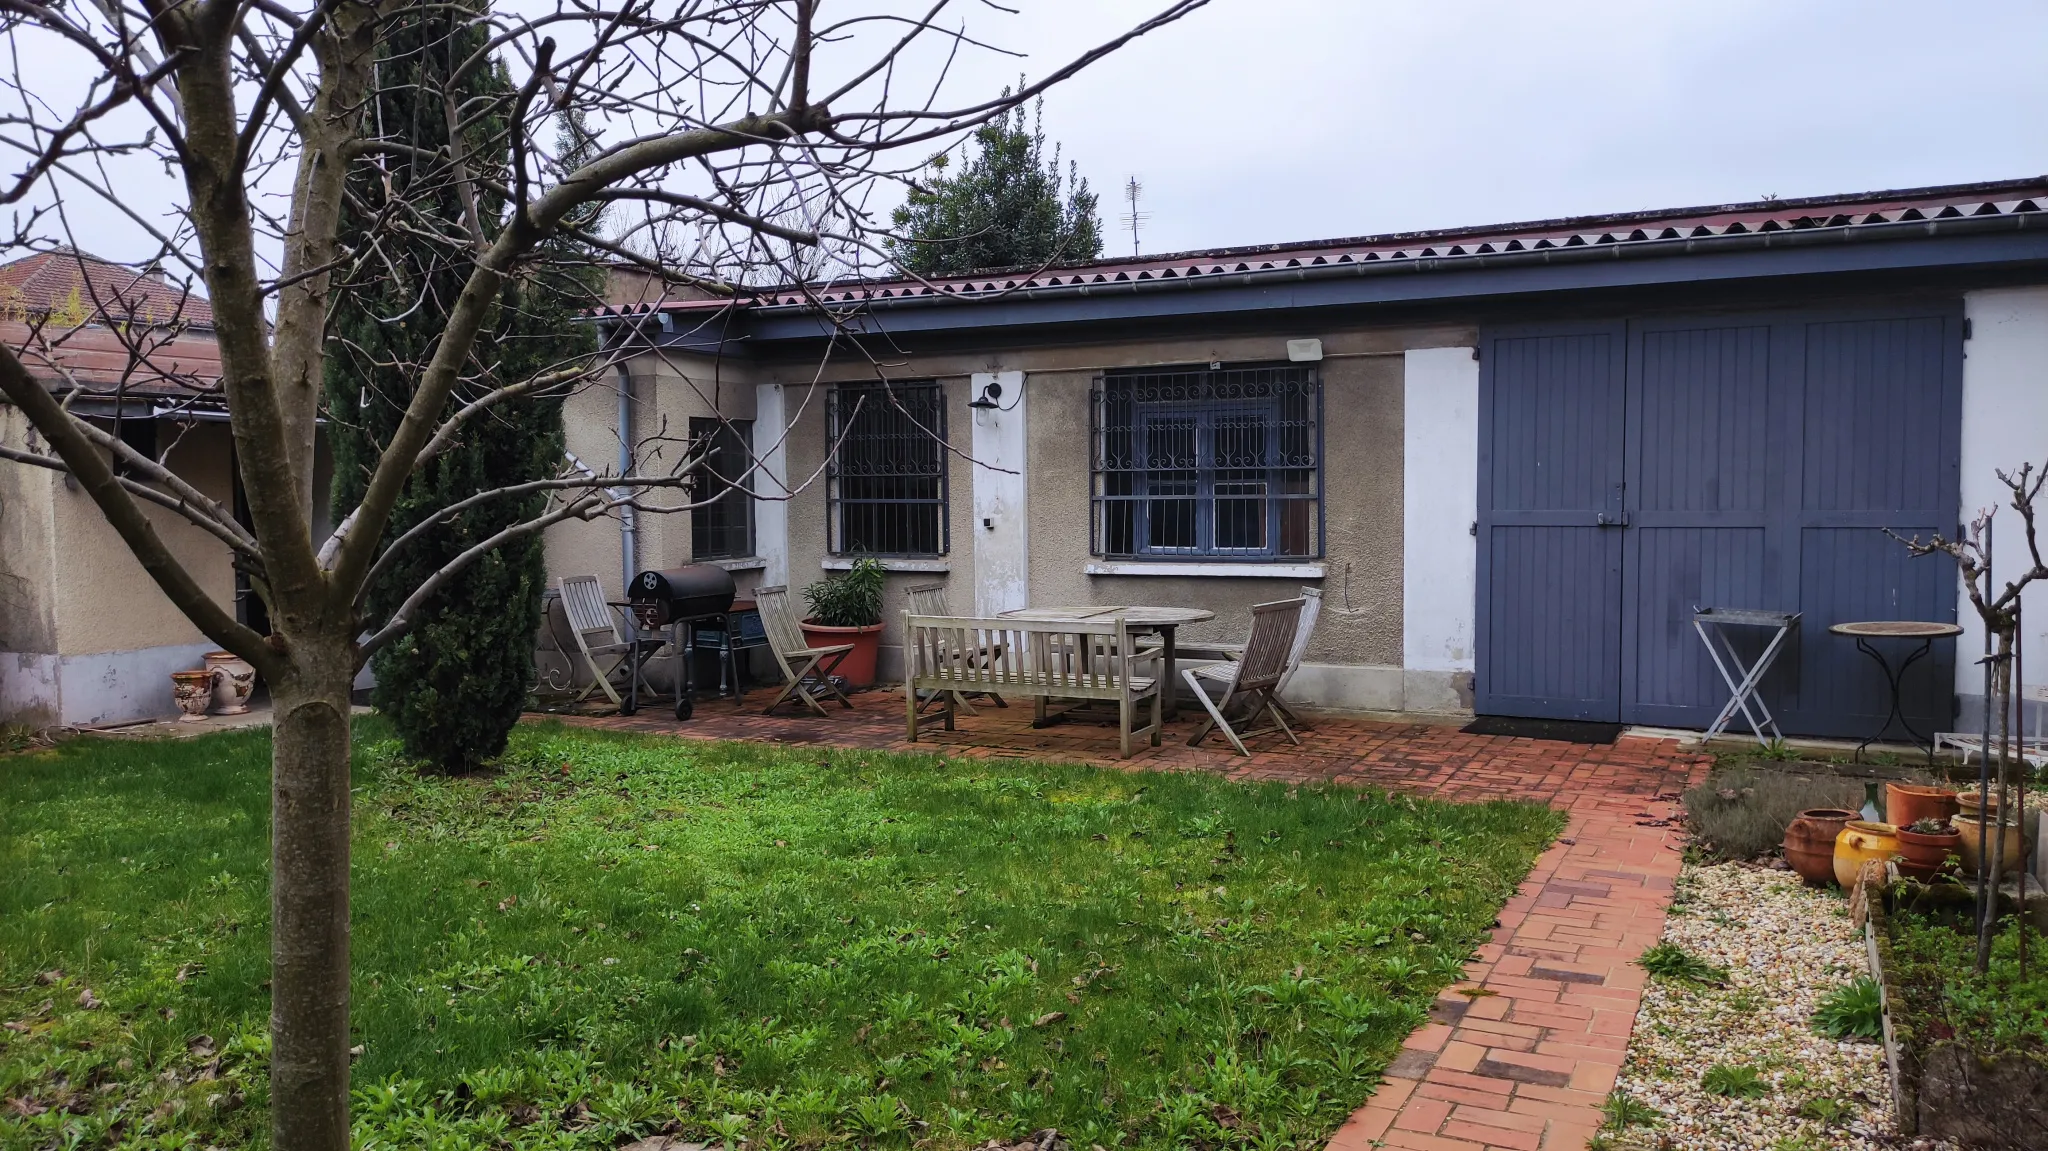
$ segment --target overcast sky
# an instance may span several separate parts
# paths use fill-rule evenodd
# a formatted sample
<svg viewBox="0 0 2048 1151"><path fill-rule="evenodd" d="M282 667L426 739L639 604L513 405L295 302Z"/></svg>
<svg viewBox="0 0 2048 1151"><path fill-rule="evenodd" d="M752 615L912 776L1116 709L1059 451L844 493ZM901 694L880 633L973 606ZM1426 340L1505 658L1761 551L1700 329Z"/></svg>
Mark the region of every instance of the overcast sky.
<svg viewBox="0 0 2048 1151"><path fill-rule="evenodd" d="M1140 235L1146 252L1285 241L1573 215L2007 178L2048 172L2048 0L1972 4L1722 0L1216 0L1208 9L1129 47L1048 97L1044 124L1102 194L1109 255L1130 250L1117 195L1126 176L1138 174L1152 223ZM976 17L979 28L1016 28L1002 43L1032 52L1024 67L1044 67L1160 6L1159 0L1025 0L1022 18Z"/></svg>
<svg viewBox="0 0 2048 1151"><path fill-rule="evenodd" d="M1048 96L1044 125L1101 193L1108 255L1130 251L1120 187L1133 174L1144 182L1142 250L1157 252L1633 210L2005 178L2048 172L2048 0L1956 4L1821 0L1216 0L1207 8L1125 48ZM962 0L957 10L975 36L1026 53L1022 60L969 52L953 72L947 104L974 103L1026 72L1039 76L1163 7L1166 0L1003 0L1021 14ZM118 215L82 202L68 215L83 245L116 259L141 259L153 247ZM119 174L131 207L158 215L178 190L141 156ZM29 56L55 100L71 64ZM922 12L924 0L843 0L842 9L883 5Z"/></svg>

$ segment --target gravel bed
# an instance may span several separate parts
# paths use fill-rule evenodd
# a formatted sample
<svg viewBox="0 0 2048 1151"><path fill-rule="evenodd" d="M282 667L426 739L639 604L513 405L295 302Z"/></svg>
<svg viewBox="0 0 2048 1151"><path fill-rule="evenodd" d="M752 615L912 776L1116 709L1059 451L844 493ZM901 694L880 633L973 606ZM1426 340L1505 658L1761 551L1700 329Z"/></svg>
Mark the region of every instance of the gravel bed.
<svg viewBox="0 0 2048 1151"><path fill-rule="evenodd" d="M1789 871L1739 864L1687 865L1680 879L1663 938L1730 974L1726 988L1703 987L1652 978L1639 1012L1618 1089L1661 1112L1660 1123L1612 1137L1614 1145L1706 1151L1809 1151L1947 1147L1942 1143L1901 1138L1894 1128L1882 1046L1875 1042L1836 1042L1812 1030L1812 1014L1830 990L1868 972L1863 942L1838 891L1805 888ZM1754 1067L1769 1088L1762 1096L1744 1099L1710 1095L1701 1088L1702 1075L1716 1064Z"/></svg>

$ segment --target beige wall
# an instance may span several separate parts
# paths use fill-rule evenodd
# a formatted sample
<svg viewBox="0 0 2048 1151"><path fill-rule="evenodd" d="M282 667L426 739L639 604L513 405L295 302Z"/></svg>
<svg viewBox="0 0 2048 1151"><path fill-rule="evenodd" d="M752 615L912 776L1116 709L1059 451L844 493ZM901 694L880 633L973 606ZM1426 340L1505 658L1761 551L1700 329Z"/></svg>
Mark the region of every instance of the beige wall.
<svg viewBox="0 0 2048 1151"><path fill-rule="evenodd" d="M61 476L49 470L0 461L0 652L54 653L56 649L56 623L53 591L57 582L57 556L54 543L53 490L61 487ZM27 419L19 409L0 403L0 443L21 448L30 442Z"/></svg>
<svg viewBox="0 0 2048 1151"><path fill-rule="evenodd" d="M1250 605L1291 596L1304 582L1324 589L1324 608L1308 662L1381 671L1398 707L1403 630L1403 352L1417 348L1470 346L1477 334L1469 325L1332 329L1306 326L1269 335L1135 341L908 356L888 365L890 379L942 381L948 416L950 548L941 571L892 572L885 604L884 673L901 666L896 629L905 587L928 582L944 583L955 612L971 612L975 599L971 373L1026 372L1029 598L1035 604L1193 604L1217 610L1217 620L1188 630L1183 639L1240 640L1248 627ZM1208 362L1251 363L1285 359L1287 338L1323 340L1324 578L1089 575L1089 391L1103 370ZM688 415L708 412L714 403L735 419L752 415L753 382L780 384L789 421L787 478L797 493L788 503L787 581L794 594L826 573L826 395L832 383L874 380L875 367L860 356L845 355L821 371L814 359L725 370L749 386L709 389L704 362L633 360L635 379L653 381L653 394L638 401L682 434ZM606 390L570 413L572 445L591 442L586 459L614 461L614 392ZM642 567L687 562L688 520L646 529ZM603 544L581 526L574 553L587 571L599 551L610 557L607 585L617 578L617 526L605 524ZM757 427L757 446L773 433Z"/></svg>

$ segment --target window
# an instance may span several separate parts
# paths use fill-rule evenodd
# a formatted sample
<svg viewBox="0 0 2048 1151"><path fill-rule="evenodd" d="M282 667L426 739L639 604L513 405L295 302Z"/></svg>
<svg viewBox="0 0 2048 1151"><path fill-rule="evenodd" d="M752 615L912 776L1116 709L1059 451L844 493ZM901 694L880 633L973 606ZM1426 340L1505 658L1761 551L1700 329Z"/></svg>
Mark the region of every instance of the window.
<svg viewBox="0 0 2048 1151"><path fill-rule="evenodd" d="M1189 368L1105 376L1093 394L1092 553L1098 556L1132 558L1208 558L1249 561L1315 558L1322 554L1320 382L1312 366L1288 365L1223 369Z"/></svg>
<svg viewBox="0 0 2048 1151"><path fill-rule="evenodd" d="M937 382L848 385L833 390L828 415L828 518L831 552L836 555L937 556L948 551L946 428L943 394Z"/></svg>
<svg viewBox="0 0 2048 1151"><path fill-rule="evenodd" d="M714 418L692 418L688 427L692 445L710 445L695 468L698 484L691 497L699 505L691 509L692 553L693 560L742 558L754 555L753 506L751 495L751 421L724 421Z"/></svg>

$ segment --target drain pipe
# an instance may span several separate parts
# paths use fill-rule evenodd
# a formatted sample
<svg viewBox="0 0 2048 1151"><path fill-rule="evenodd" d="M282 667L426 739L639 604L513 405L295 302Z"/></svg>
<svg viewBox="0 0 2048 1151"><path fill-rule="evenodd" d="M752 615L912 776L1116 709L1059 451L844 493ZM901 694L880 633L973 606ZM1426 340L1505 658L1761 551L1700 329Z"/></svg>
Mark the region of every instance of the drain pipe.
<svg viewBox="0 0 2048 1151"><path fill-rule="evenodd" d="M619 440L618 472L622 476L632 475L634 465L631 378L626 364L621 362L616 365L618 401L617 410L617 433ZM633 580L637 574L638 529L637 508L629 504L621 508L620 531L622 573L621 596L630 594Z"/></svg>

